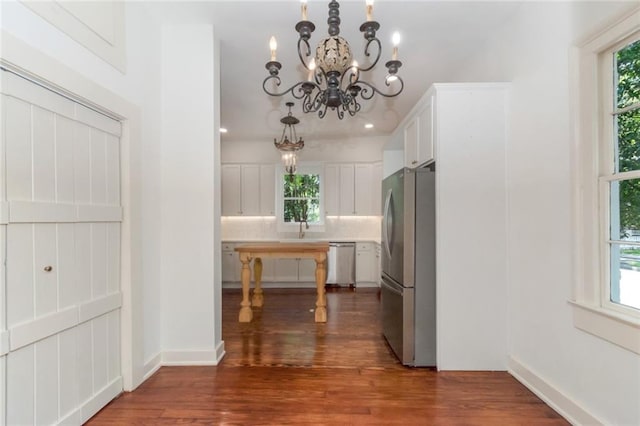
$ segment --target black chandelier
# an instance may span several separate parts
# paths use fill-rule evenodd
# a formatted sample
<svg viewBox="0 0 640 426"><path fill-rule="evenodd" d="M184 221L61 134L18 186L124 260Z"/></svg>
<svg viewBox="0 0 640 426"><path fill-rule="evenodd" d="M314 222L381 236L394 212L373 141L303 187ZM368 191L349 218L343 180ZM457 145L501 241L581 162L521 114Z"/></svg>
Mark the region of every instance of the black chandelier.
<svg viewBox="0 0 640 426"><path fill-rule="evenodd" d="M296 152L300 150L304 147L304 142L301 136L299 139L294 126L301 121L292 115L291 108L295 104L292 102L287 102L286 105L289 110L288 115L281 118L280 122L284 124L282 135L280 141L274 138L274 144L276 148L282 152L282 159L285 170L291 178L296 172L296 165L297 161Z"/></svg>
<svg viewBox="0 0 640 426"><path fill-rule="evenodd" d="M361 74L372 70L379 61L381 54L381 44L375 33L380 28L380 24L372 19L373 0L366 0L366 10L367 20L359 27L366 40L364 51L365 57L371 57L372 49L376 49L375 58L370 66L360 67L352 58L351 48L346 40L339 36L340 30L339 3L335 0L330 0L328 16L329 35L318 43L314 57L312 57L309 42L312 33L315 29L315 25L307 19L306 0L302 0L302 20L294 27L299 34L297 48L299 57L302 64L309 72L307 80L298 82L283 92L271 92L267 87L268 81L274 81L276 88L282 83L278 75L282 65L276 59L276 41L273 36L270 41L271 59L265 66L270 75L263 81L263 91L272 96L282 96L290 92L295 99L302 99L303 112L317 112L320 119L325 116L328 108L337 111L338 118L343 119L345 110L353 117L361 108L358 96L363 100L370 100L376 93L385 97L395 97L403 91L404 83L397 73L402 64L397 58L397 46L400 37L394 33L394 47L392 57L385 65L388 71L384 84L389 88L393 83L397 90L384 93L368 82L361 79Z"/></svg>

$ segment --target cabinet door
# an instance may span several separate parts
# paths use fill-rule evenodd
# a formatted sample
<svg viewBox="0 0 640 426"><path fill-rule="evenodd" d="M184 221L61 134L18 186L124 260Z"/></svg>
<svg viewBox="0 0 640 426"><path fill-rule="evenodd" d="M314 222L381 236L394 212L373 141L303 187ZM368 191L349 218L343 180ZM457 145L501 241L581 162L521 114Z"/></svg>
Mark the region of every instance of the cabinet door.
<svg viewBox="0 0 640 426"><path fill-rule="evenodd" d="M260 214L263 216L275 216L275 166L271 164L260 165Z"/></svg>
<svg viewBox="0 0 640 426"><path fill-rule="evenodd" d="M236 253L233 251L222 251L222 282L235 282L239 281L238 276L239 278L240 272L241 264Z"/></svg>
<svg viewBox="0 0 640 426"><path fill-rule="evenodd" d="M381 216L382 214L382 163L373 163L371 171L371 214L374 215Z"/></svg>
<svg viewBox="0 0 640 426"><path fill-rule="evenodd" d="M418 164L422 164L433 159L434 158L433 145L433 135L434 131L433 120L433 100L434 100L433 96L429 96L426 105L418 114L418 121L419 125L418 130L418 137L417 156Z"/></svg>
<svg viewBox="0 0 640 426"><path fill-rule="evenodd" d="M356 283L371 282L377 282L377 272L375 258L375 253L372 243L358 243L356 249Z"/></svg>
<svg viewBox="0 0 640 426"><path fill-rule="evenodd" d="M339 166L339 214L344 216L349 215L355 215L354 194L354 183L355 179L354 172L354 166L351 164L343 164Z"/></svg>
<svg viewBox="0 0 640 426"><path fill-rule="evenodd" d="M221 181L222 203L221 208L223 216L236 216L242 214L241 199L242 186L241 183L241 165L222 165Z"/></svg>
<svg viewBox="0 0 640 426"><path fill-rule="evenodd" d="M372 164L356 164L354 167L354 214L359 215L373 215L373 193L377 187L372 181Z"/></svg>
<svg viewBox="0 0 640 426"><path fill-rule="evenodd" d="M276 266L275 276L276 280L280 282L298 282L298 259L292 258L283 258L281 259L276 259L275 268Z"/></svg>
<svg viewBox="0 0 640 426"><path fill-rule="evenodd" d="M417 144L418 142L418 121L417 117L415 117L408 122L405 128L404 133L404 143L405 167L413 168L419 165L418 160Z"/></svg>
<svg viewBox="0 0 640 426"><path fill-rule="evenodd" d="M243 216L260 216L260 178L261 174L259 165L243 165L241 168L241 210Z"/></svg>
<svg viewBox="0 0 640 426"><path fill-rule="evenodd" d="M337 164L326 164L324 170L324 199L325 215L330 216L337 216L339 213L339 167Z"/></svg>
<svg viewBox="0 0 640 426"><path fill-rule="evenodd" d="M298 273L300 282L315 282L315 277L316 263L314 259L303 258L299 260Z"/></svg>
<svg viewBox="0 0 640 426"><path fill-rule="evenodd" d="M274 258L262 258L263 269L262 272L262 282L271 282L275 281L275 277L276 259Z"/></svg>

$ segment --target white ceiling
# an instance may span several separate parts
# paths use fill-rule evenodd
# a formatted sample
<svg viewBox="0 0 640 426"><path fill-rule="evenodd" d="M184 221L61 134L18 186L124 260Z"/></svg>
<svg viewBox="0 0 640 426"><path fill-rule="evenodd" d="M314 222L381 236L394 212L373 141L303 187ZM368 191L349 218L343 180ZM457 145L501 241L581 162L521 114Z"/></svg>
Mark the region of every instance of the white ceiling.
<svg viewBox="0 0 640 426"><path fill-rule="evenodd" d="M269 39L273 34L278 40L277 58L282 64L282 87L287 88L305 77L297 52L297 33L294 28L301 16L299 0L275 1L235 1L159 3L163 20L212 22L221 44L221 125L229 130L221 140L271 140L282 133L281 117L287 113L285 102L292 100L296 103L292 113L302 121L296 128L306 141L313 139L342 139L361 136L390 134L432 83L454 81L456 68L464 65L466 57L480 49L493 28L502 24L519 6L518 2L482 2L377 0L374 4L374 17L381 25L378 36L382 43L382 56L370 79L380 89L387 71L383 64L391 57L391 35L395 30L401 33L398 59L404 63L399 73L405 82L405 89L398 97L386 99L379 96L362 104L362 111L355 116L338 120L335 112L329 110L325 119L317 119L317 114L301 112L301 103L291 96L271 97L263 92L262 83L268 74L264 64L269 60ZM365 21L365 0L344 1L340 1L341 35L349 41L355 58L363 64L364 39L359 30L360 24ZM308 0L308 19L317 25L310 41L313 50L319 39L327 35L327 0ZM364 123L374 123L374 129L365 130Z"/></svg>

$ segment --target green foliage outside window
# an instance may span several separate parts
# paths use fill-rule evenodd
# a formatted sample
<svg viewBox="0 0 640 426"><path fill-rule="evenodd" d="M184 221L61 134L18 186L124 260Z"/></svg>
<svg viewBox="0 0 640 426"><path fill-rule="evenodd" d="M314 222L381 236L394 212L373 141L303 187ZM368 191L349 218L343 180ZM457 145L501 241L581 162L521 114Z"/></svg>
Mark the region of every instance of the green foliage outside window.
<svg viewBox="0 0 640 426"><path fill-rule="evenodd" d="M315 174L296 174L291 176L287 174L283 177L284 222L297 222L306 221L309 223L316 223L320 221L320 176Z"/></svg>
<svg viewBox="0 0 640 426"><path fill-rule="evenodd" d="M640 40L639 40L616 52L617 84L617 107L621 109L626 107L637 106L640 102ZM640 108L632 109L617 115L617 146L616 171L621 172L635 171L640 170ZM631 179L620 183L620 230L622 239L632 230L640 230L640 179Z"/></svg>

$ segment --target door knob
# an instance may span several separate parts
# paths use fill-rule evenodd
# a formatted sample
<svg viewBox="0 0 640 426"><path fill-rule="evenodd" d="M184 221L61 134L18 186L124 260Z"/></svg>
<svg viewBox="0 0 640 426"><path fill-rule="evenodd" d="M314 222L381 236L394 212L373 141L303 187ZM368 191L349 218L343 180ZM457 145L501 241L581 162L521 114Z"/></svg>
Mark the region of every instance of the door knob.
<svg viewBox="0 0 640 426"><path fill-rule="evenodd" d="M53 266L45 266L44 269L45 272L51 272L53 268L51 267Z"/></svg>

